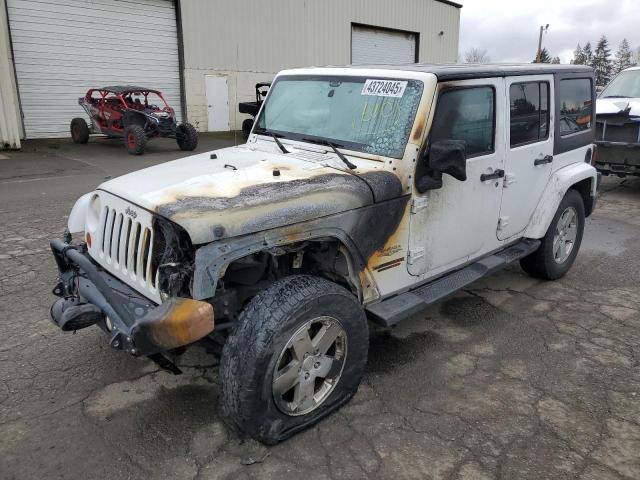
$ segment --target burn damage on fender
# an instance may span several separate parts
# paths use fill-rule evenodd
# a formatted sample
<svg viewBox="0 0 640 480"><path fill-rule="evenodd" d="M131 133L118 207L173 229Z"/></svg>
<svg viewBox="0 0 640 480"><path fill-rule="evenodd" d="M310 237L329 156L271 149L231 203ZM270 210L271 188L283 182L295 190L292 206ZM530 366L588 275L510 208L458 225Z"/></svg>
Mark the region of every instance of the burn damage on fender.
<svg viewBox="0 0 640 480"><path fill-rule="evenodd" d="M376 203L386 201L398 197L402 194L402 184L399 178L395 175L386 171L372 171L361 174L360 176L370 187L375 201Z"/></svg>
<svg viewBox="0 0 640 480"><path fill-rule="evenodd" d="M194 299L204 299L213 297L216 292L218 279L222 276L230 263L253 254L266 251L278 251L279 247L301 242L334 240L345 246L350 256L353 270L352 274L356 277L367 270L367 263L376 252L381 251L396 232L407 211L407 206L410 196L406 195L393 199L321 218L317 218L292 225L208 244L199 248L196 252L196 257L192 291ZM360 279L356 278L353 283L359 283ZM363 284L363 289L372 286Z"/></svg>

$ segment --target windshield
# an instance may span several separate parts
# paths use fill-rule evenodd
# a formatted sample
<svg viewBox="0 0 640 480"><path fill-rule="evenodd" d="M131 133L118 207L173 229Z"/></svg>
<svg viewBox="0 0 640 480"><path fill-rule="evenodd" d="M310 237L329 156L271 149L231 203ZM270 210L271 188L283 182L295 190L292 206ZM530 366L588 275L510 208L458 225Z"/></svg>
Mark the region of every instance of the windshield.
<svg viewBox="0 0 640 480"><path fill-rule="evenodd" d="M328 140L337 146L372 154L396 158L403 156L423 89L422 81L413 80L377 79L342 76L288 76L279 78L272 86L257 123L256 133L266 130L296 140Z"/></svg>
<svg viewBox="0 0 640 480"><path fill-rule="evenodd" d="M610 84L606 87L600 95L600 98L614 97L623 98L640 98L640 70L629 70L621 73L612 80Z"/></svg>

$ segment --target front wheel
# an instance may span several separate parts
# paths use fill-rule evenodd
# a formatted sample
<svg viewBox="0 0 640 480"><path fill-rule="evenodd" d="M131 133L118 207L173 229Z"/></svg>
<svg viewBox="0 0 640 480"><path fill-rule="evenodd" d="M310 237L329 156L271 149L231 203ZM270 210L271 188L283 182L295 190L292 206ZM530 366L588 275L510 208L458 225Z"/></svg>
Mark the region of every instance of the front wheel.
<svg viewBox="0 0 640 480"><path fill-rule="evenodd" d="M180 149L184 151L194 151L198 144L198 135L196 130L191 124L187 123L182 123L176 127L176 141Z"/></svg>
<svg viewBox="0 0 640 480"><path fill-rule="evenodd" d="M563 199L545 235L541 240L541 244L537 251L520 260L521 267L532 276L549 280L555 280L565 275L573 264L579 250L584 232L585 218L584 202L581 196L576 190L570 189Z"/></svg>
<svg viewBox="0 0 640 480"><path fill-rule="evenodd" d="M147 137L145 131L141 126L137 125L129 125L124 131L124 142L128 152L133 155L140 155L144 153L144 149L147 141Z"/></svg>
<svg viewBox="0 0 640 480"><path fill-rule="evenodd" d="M368 342L368 329L364 312L354 295L342 287L322 278L304 275L297 275L281 279L252 299L242 313L223 350L220 371L222 385L221 404L223 414L227 423L254 438L267 444L275 444L308 427L345 404L357 391L367 362Z"/></svg>

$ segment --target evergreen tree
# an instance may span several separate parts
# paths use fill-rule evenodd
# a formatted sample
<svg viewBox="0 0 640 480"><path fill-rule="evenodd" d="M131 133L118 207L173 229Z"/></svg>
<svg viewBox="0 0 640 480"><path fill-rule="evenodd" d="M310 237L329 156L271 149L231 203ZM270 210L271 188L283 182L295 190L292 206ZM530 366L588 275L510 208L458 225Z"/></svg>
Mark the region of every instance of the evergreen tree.
<svg viewBox="0 0 640 480"><path fill-rule="evenodd" d="M598 86L606 86L611 79L613 68L613 63L611 59L611 51L605 35L602 35L595 48L592 65L595 70L596 84Z"/></svg>
<svg viewBox="0 0 640 480"><path fill-rule="evenodd" d="M580 65L585 65L586 63L586 58L584 50L582 48L578 42L578 44L576 49L574 52L574 57L571 61L571 64Z"/></svg>
<svg viewBox="0 0 640 480"><path fill-rule="evenodd" d="M551 61L552 64L560 64L561 62L560 58L557 56L555 57L553 57L553 59Z"/></svg>
<svg viewBox="0 0 640 480"><path fill-rule="evenodd" d="M583 55L584 63L582 64L592 66L594 56L592 50L590 41L589 43L588 41L583 49Z"/></svg>
<svg viewBox="0 0 640 480"><path fill-rule="evenodd" d="M628 42L625 37L622 41L615 55L613 70L612 74L616 75L621 71L633 65L632 53L630 46Z"/></svg>
<svg viewBox="0 0 640 480"><path fill-rule="evenodd" d="M538 64L539 63L551 63L551 58L548 51L545 46L541 51ZM535 58L532 63L536 63L537 58L536 60Z"/></svg>

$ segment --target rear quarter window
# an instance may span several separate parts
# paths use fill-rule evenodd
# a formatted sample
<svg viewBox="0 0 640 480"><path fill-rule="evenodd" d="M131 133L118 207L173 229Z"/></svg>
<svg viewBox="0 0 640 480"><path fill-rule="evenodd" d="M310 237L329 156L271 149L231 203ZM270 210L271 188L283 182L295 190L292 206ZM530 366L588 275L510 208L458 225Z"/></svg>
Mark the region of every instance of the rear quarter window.
<svg viewBox="0 0 640 480"><path fill-rule="evenodd" d="M559 110L560 115L558 119L560 134L562 136L566 136L585 131L590 129L592 125L593 109L592 99L593 93L592 83L590 79L564 79L560 81L558 96Z"/></svg>
<svg viewBox="0 0 640 480"><path fill-rule="evenodd" d="M549 119L549 82L527 82L525 83L515 83L510 86L509 94L510 104L510 147L515 147L548 139Z"/></svg>

